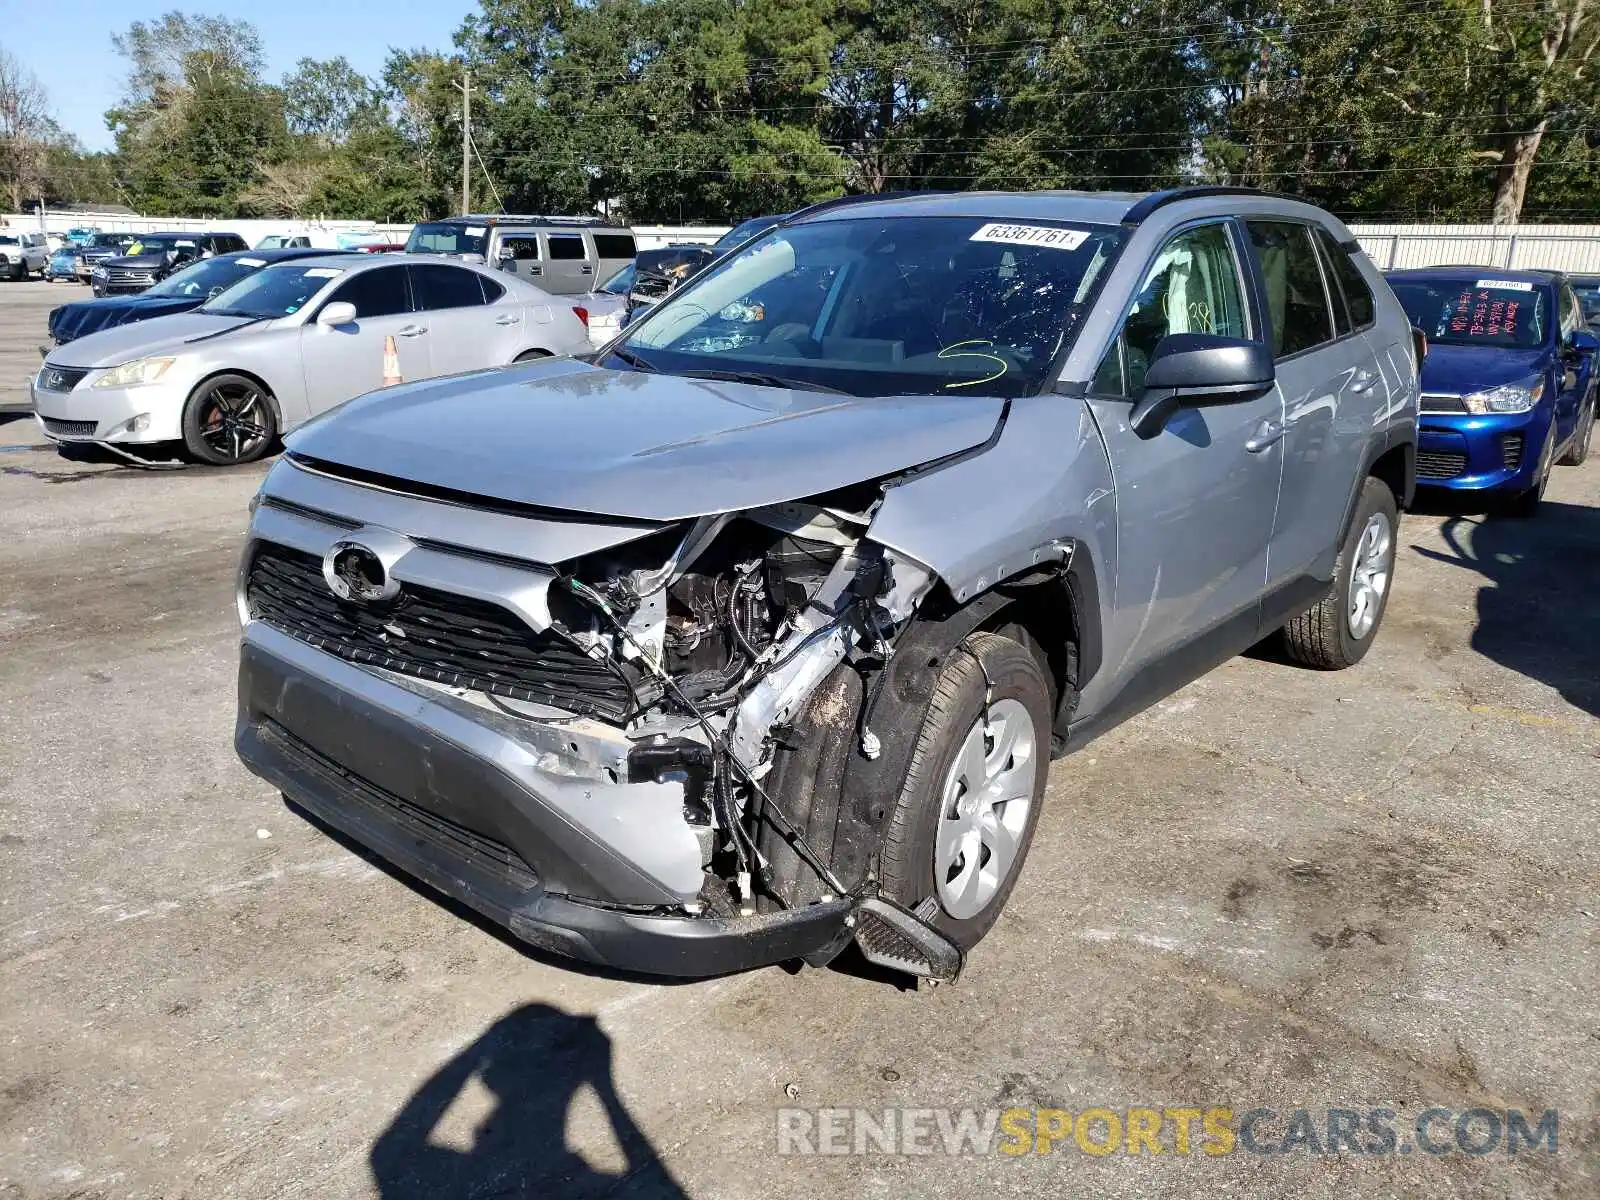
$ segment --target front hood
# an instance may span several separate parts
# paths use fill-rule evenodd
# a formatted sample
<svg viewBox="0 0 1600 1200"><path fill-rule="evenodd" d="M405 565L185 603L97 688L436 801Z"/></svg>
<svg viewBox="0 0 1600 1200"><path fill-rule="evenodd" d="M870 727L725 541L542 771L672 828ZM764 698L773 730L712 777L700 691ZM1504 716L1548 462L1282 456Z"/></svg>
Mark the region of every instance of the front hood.
<svg viewBox="0 0 1600 1200"><path fill-rule="evenodd" d="M128 297L113 297L70 303L52 310L48 319L49 332L56 342L65 343L101 330L154 317L190 311L204 302L204 297L184 297L152 296L145 294Z"/></svg>
<svg viewBox="0 0 1600 1200"><path fill-rule="evenodd" d="M110 267L134 269L151 269L163 266L166 260L164 252L138 255L115 255L107 257L101 260L101 264Z"/></svg>
<svg viewBox="0 0 1600 1200"><path fill-rule="evenodd" d="M1421 392L1445 395L1465 395L1510 383L1520 382L1546 368L1550 352L1547 348L1523 349L1444 345L1430 345L1420 373Z"/></svg>
<svg viewBox="0 0 1600 1200"><path fill-rule="evenodd" d="M534 367L516 366L391 388L356 399L291 434L286 443L296 456L427 485L546 508L656 521L667 521L794 500L879 477L979 446L992 436L1005 404L997 398L925 396L865 398L601 369L570 360L551 360Z"/></svg>
<svg viewBox="0 0 1600 1200"><path fill-rule="evenodd" d="M245 318L208 314L196 311L120 325L88 335L51 354L47 360L51 365L90 368L115 366L143 357L159 354L178 354L188 349L186 344L194 339L247 323Z"/></svg>

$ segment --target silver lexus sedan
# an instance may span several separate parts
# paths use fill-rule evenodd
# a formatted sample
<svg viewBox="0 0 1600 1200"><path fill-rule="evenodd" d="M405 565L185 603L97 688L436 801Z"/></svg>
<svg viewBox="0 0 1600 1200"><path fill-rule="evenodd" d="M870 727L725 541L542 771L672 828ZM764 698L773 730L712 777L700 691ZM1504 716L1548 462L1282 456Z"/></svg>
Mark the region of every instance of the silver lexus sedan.
<svg viewBox="0 0 1600 1200"><path fill-rule="evenodd" d="M265 267L193 311L106 330L59 347L48 356L31 384L34 412L45 435L58 443L96 443L141 462L140 446L181 440L194 458L217 466L249 462L269 451L279 434L350 398L391 383L467 372L534 358L583 352L590 348L584 321L570 305L515 277L466 265L394 256L328 255Z"/></svg>

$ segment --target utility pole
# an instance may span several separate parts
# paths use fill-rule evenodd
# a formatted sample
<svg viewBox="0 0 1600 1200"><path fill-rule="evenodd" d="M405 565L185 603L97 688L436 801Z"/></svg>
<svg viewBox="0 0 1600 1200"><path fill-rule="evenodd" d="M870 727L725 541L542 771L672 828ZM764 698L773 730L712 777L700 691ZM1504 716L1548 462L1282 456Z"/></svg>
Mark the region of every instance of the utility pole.
<svg viewBox="0 0 1600 1200"><path fill-rule="evenodd" d="M470 212L470 177L472 145L470 95L471 91L470 68L464 68L462 80L455 85L462 91L462 166L461 189L461 211L464 216Z"/></svg>

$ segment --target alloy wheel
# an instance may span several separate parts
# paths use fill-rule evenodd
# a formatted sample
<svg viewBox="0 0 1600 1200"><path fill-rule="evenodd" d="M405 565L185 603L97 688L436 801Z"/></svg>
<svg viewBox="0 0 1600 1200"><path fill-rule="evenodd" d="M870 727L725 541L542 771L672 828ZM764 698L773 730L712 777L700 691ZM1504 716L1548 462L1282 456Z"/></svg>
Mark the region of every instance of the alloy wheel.
<svg viewBox="0 0 1600 1200"><path fill-rule="evenodd" d="M236 462L251 456L268 437L268 427L263 415L266 399L259 389L243 384L218 384L212 386L199 402L199 421L201 436L209 447L221 457Z"/></svg>

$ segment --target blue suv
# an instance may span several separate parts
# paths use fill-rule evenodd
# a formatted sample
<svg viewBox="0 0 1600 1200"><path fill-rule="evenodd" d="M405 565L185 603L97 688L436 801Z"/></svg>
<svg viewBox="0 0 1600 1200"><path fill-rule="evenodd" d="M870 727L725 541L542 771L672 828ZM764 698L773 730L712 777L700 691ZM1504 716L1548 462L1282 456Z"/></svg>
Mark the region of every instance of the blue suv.
<svg viewBox="0 0 1600 1200"><path fill-rule="evenodd" d="M1595 361L1600 339L1586 327L1584 311L1569 279L1557 272L1454 266L1390 272L1387 280L1415 326L1427 336L1429 350L1422 367L1417 466L1417 484L1504 499L1510 512L1528 517L1537 511L1554 462L1577 465L1586 459L1595 415Z"/></svg>

